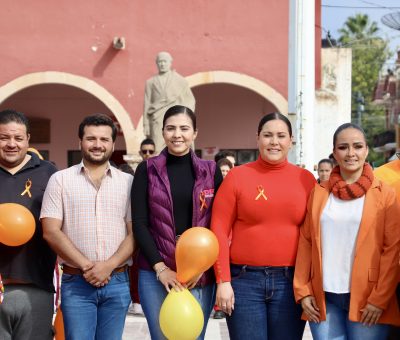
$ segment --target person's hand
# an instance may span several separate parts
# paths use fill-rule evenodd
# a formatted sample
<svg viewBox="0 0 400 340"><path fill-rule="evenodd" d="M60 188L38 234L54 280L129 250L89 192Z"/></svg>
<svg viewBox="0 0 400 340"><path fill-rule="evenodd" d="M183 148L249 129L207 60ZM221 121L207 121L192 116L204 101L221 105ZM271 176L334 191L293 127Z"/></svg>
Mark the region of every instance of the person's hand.
<svg viewBox="0 0 400 340"><path fill-rule="evenodd" d="M301 304L302 308L308 319L310 321L314 322L319 323L320 319L320 315L318 305L317 307L316 301L314 297L310 295L305 297L301 300Z"/></svg>
<svg viewBox="0 0 400 340"><path fill-rule="evenodd" d="M169 268L167 268L160 273L158 278L159 280L164 286L169 293L171 288L175 289L175 291L181 291L186 288L177 280L176 276L176 272L172 270Z"/></svg>
<svg viewBox="0 0 400 340"><path fill-rule="evenodd" d="M230 282L222 282L224 283L219 283L217 286L216 301L217 306L224 312L230 316L232 313L234 309L234 305L235 301L234 297L234 293Z"/></svg>
<svg viewBox="0 0 400 340"><path fill-rule="evenodd" d="M85 272L89 270L93 267L95 263L91 261L87 260L82 264L81 263L80 268L82 272Z"/></svg>
<svg viewBox="0 0 400 340"><path fill-rule="evenodd" d="M368 325L369 326L373 325L377 323L383 311L383 310L371 304L367 303L367 304L364 308L360 310L362 313L360 322L364 325Z"/></svg>
<svg viewBox="0 0 400 340"><path fill-rule="evenodd" d="M202 272L200 275L195 277L196 278L193 278L187 282L186 283L185 285L188 290L189 288L189 290L195 287L197 283L203 274Z"/></svg>
<svg viewBox="0 0 400 340"><path fill-rule="evenodd" d="M111 278L111 274L114 268L106 261L103 261L99 262L95 262L93 267L91 269L84 271L83 275L86 281L92 285L96 287L102 287L107 284L110 280Z"/></svg>

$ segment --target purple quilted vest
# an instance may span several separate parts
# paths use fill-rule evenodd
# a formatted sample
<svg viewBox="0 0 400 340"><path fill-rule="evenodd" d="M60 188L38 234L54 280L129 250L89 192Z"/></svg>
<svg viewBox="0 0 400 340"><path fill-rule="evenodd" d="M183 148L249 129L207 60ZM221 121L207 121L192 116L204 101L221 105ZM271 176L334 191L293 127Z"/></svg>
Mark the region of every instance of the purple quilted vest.
<svg viewBox="0 0 400 340"><path fill-rule="evenodd" d="M177 238L174 225L173 204L167 170L166 163L168 150L164 149L159 156L151 158L147 161L148 187L149 223L149 229L153 237L159 252L167 266L176 271L175 252ZM192 226L200 226L209 228L211 219L212 204L214 196L214 177L216 166L215 162L203 160L199 158L190 150L195 176L195 181L193 191L193 207ZM206 284L214 283L215 279L212 268L203 275L198 284L202 286ZM139 254L139 267L142 269L152 269L142 254Z"/></svg>

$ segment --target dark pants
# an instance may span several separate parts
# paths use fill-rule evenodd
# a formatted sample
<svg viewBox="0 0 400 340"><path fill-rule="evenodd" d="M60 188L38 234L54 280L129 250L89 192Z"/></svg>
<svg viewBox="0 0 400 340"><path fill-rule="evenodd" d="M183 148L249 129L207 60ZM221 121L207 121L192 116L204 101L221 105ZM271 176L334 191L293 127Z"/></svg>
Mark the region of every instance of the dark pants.
<svg viewBox="0 0 400 340"><path fill-rule="evenodd" d="M284 339L297 340L301 340L306 322L301 319L302 310L300 305L296 304L293 291L293 281L294 267L258 267L231 265L232 285L234 292L235 299L234 310L231 316L227 318L230 339L235 340L251 339L252 340L279 340Z"/></svg>
<svg viewBox="0 0 400 340"><path fill-rule="evenodd" d="M3 303L0 306L0 340L53 340L52 320L54 309L53 293L40 289L33 285L23 284L13 284L5 286L5 294Z"/></svg>

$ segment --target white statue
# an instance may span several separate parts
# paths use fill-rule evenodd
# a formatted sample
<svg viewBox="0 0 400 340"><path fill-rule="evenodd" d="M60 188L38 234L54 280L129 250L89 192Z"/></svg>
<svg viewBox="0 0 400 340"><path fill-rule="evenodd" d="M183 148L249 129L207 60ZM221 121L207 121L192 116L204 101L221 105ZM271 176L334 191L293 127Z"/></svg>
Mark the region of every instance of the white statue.
<svg viewBox="0 0 400 340"><path fill-rule="evenodd" d="M185 78L180 75L175 71L171 69L172 63L172 56L167 52L161 52L157 54L156 62L159 73L146 81L143 118L144 134L155 142L156 152L159 153L165 145L162 135L162 122L164 114L168 108L174 105L183 105L194 111L195 107L195 99Z"/></svg>

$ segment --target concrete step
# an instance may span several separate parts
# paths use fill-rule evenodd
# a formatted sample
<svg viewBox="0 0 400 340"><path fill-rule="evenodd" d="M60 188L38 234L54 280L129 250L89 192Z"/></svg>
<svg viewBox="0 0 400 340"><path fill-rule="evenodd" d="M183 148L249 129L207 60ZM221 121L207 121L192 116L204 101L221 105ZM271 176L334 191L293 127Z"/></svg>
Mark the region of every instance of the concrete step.
<svg viewBox="0 0 400 340"><path fill-rule="evenodd" d="M123 337L123 340L151 340L148 329L147 323L145 318L141 316L127 315ZM226 324L225 319L218 320L210 318L209 320L205 338L205 340L229 340L229 336L228 331ZM304 333L303 340L311 340L312 338L311 333L307 324L306 328Z"/></svg>

